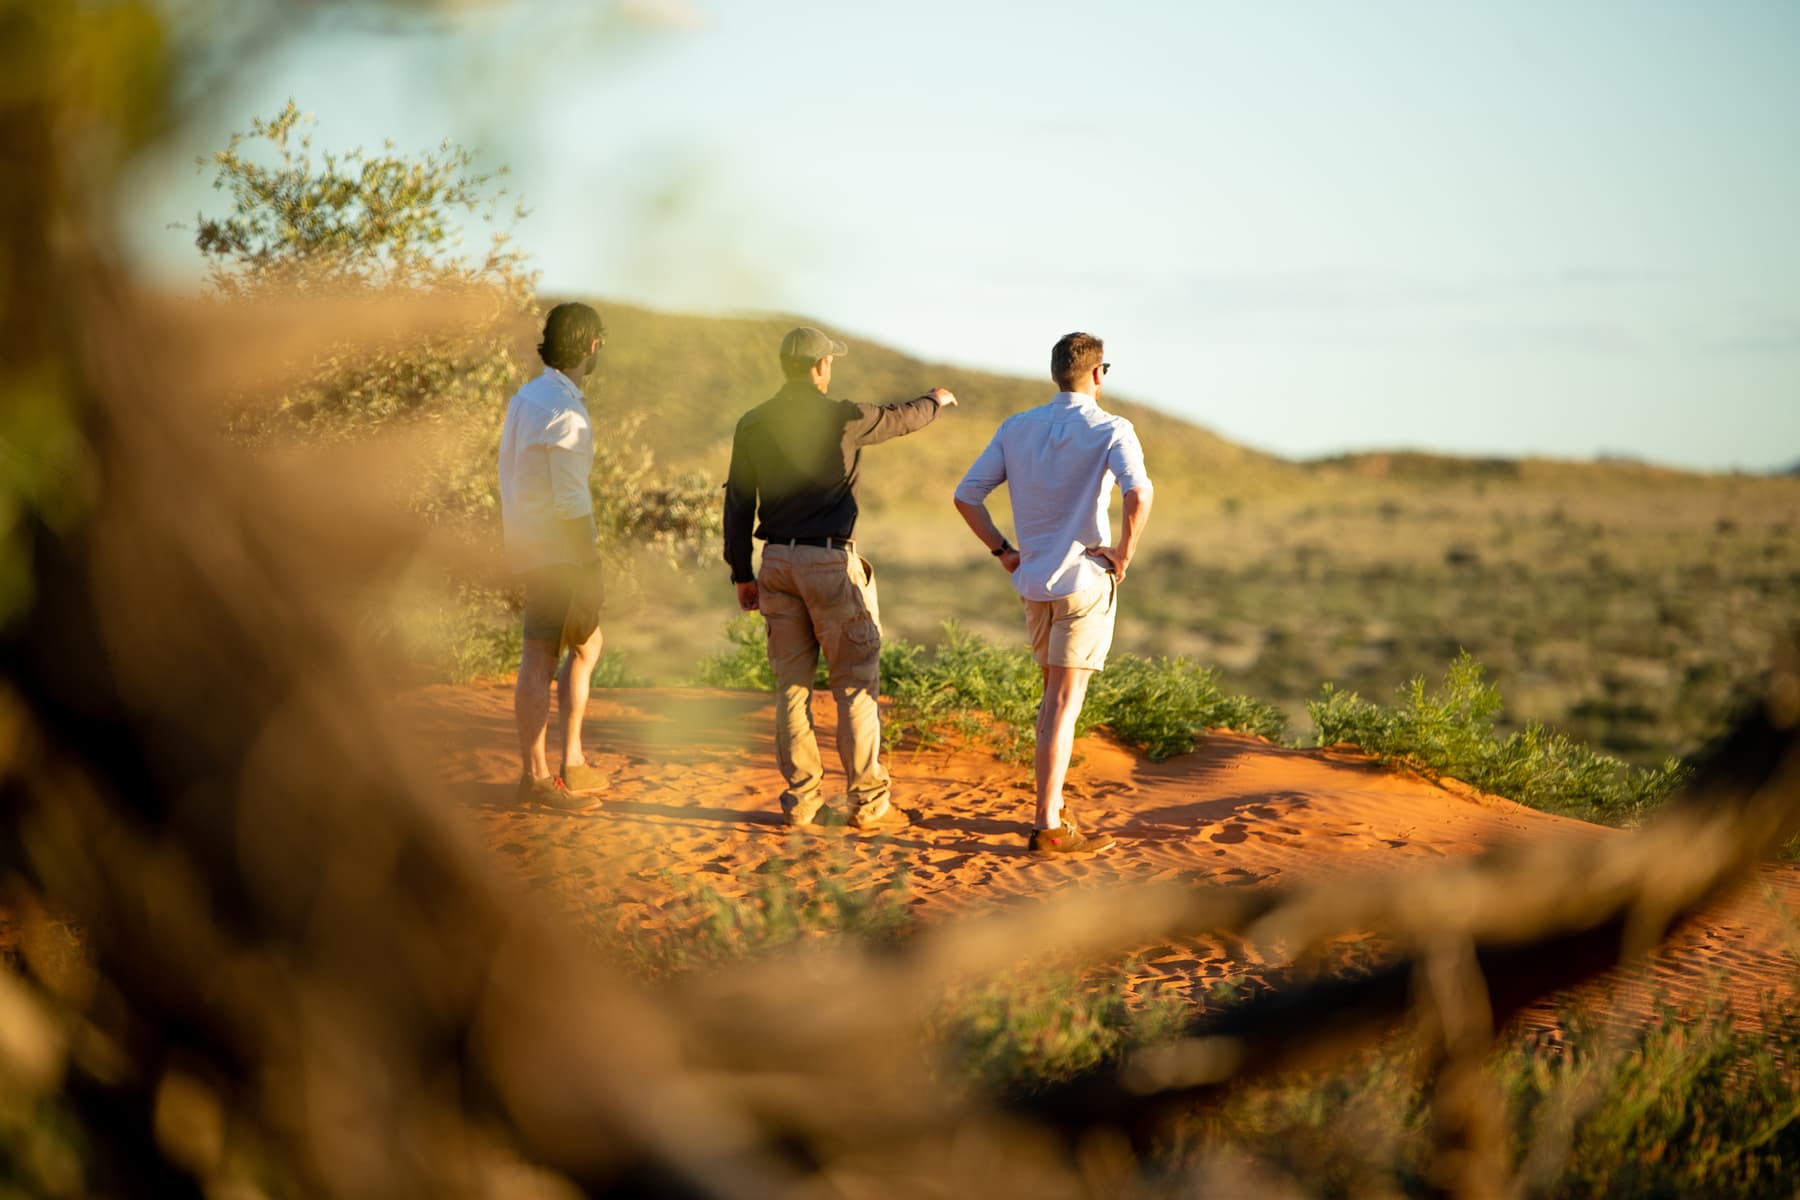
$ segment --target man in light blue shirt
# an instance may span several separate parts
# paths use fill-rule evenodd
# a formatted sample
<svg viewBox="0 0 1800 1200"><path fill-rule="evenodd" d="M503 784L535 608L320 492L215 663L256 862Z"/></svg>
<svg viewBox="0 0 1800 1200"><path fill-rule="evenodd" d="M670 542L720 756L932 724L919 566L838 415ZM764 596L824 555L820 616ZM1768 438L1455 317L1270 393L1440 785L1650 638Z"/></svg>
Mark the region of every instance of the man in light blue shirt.
<svg viewBox="0 0 1800 1200"><path fill-rule="evenodd" d="M1064 811L1062 789L1073 746L1075 726L1092 673L1103 668L1113 635L1117 594L1151 511L1153 492L1135 430L1128 420L1105 412L1097 404L1107 370L1101 338L1080 332L1066 335L1052 348L1051 373L1060 390L1048 403L1007 418L957 487L954 504L975 534L1007 570L1024 603L1033 653L1043 672L1044 694L1036 726L1036 810L1030 850L1045 856L1111 849L1112 837L1081 830ZM984 503L987 496L1004 482L1009 488L1019 545L1014 548L1001 533ZM1117 543L1111 542L1109 508L1115 482L1124 495L1122 533Z"/></svg>

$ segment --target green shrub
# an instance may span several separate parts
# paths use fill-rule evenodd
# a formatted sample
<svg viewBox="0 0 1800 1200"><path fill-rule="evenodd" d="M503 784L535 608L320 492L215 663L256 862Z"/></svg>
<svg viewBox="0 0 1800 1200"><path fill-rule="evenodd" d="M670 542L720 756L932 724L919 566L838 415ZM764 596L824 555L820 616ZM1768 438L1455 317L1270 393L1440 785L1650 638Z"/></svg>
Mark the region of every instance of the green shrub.
<svg viewBox="0 0 1800 1200"><path fill-rule="evenodd" d="M741 613L729 619L724 634L733 647L729 650L703 658L696 669L696 680L700 685L724 689L774 692L775 681L767 650L767 626L758 613ZM821 654L814 675L814 687L827 687L826 664Z"/></svg>
<svg viewBox="0 0 1800 1200"><path fill-rule="evenodd" d="M1244 696L1227 694L1218 683L1216 672L1182 657L1150 660L1133 655L1118 655L1090 683L1082 722L1109 726L1118 738L1141 749L1155 761L1191 751L1195 735L1209 728L1225 728L1273 739L1285 732L1286 719L1276 706Z"/></svg>
<svg viewBox="0 0 1800 1200"><path fill-rule="evenodd" d="M1036 715L1041 692L1041 673L1026 651L1017 647L1002 648L947 621L943 643L931 651L903 644L883 647L883 690L894 699L884 726L884 739L891 744L909 734L928 740L944 730L989 740L1007 757L1028 758L1033 744Z"/></svg>
<svg viewBox="0 0 1800 1200"><path fill-rule="evenodd" d="M895 701L884 733L890 743L909 733L926 739L943 729L991 740L1007 758L1028 758L1035 743L1035 722L1042 691L1042 673L1022 646L999 647L948 622L943 644L931 651L903 644L883 649L883 687ZM1225 694L1214 672L1183 658L1149 660L1135 655L1117 655L1091 680L1077 733L1103 725L1156 760L1191 751L1195 735L1208 727L1229 728L1271 737L1280 735L1286 721L1275 707L1246 697Z"/></svg>
<svg viewBox="0 0 1800 1200"><path fill-rule="evenodd" d="M1408 764L1537 808L1614 823L1628 823L1641 817L1684 781L1689 771L1674 758L1655 768L1635 768L1535 724L1502 739L1494 729L1503 704L1497 688L1483 682L1483 667L1465 651L1450 664L1440 688L1430 692L1422 675L1398 690L1396 705L1387 709L1325 683L1319 699L1307 703L1319 746L1349 742L1387 762Z"/></svg>

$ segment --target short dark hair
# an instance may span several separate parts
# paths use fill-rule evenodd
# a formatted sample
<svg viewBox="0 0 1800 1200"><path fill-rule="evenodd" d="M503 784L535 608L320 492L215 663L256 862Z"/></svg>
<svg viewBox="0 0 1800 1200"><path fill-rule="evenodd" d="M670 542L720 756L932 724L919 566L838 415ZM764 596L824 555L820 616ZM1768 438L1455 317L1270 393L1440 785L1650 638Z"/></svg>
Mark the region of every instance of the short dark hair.
<svg viewBox="0 0 1800 1200"><path fill-rule="evenodd" d="M1058 386L1066 390L1078 379L1100 365L1104 356L1103 341L1098 336L1083 332L1073 332L1063 336L1053 347L1051 362L1051 376Z"/></svg>
<svg viewBox="0 0 1800 1200"><path fill-rule="evenodd" d="M782 369L785 377L790 380L794 380L807 378L812 368L818 360L799 356L782 355L780 359Z"/></svg>
<svg viewBox="0 0 1800 1200"><path fill-rule="evenodd" d="M552 308L546 318L543 339L538 348L539 356L546 365L560 370L578 365L588 354L595 341L604 339L605 330L599 314L588 304L577 302L565 302Z"/></svg>

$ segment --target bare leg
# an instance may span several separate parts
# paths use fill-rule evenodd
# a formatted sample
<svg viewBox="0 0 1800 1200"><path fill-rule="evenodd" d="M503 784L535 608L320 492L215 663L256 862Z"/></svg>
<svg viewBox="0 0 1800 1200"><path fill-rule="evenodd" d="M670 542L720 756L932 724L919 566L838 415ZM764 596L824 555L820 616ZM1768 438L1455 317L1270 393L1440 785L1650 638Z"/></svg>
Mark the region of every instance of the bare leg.
<svg viewBox="0 0 1800 1200"><path fill-rule="evenodd" d="M545 741L550 705L550 688L558 647L554 641L526 638L523 643L521 663L515 688L514 710L523 774L532 778L545 778L551 775L546 756Z"/></svg>
<svg viewBox="0 0 1800 1200"><path fill-rule="evenodd" d="M603 635L598 626L585 644L570 649L557 675L557 687L563 737L563 767L585 763L581 742L581 728L590 691L592 673L599 663L603 647Z"/></svg>
<svg viewBox="0 0 1800 1200"><path fill-rule="evenodd" d="M1091 669L1049 666L1044 668L1044 695L1036 726L1035 770L1036 782L1036 829L1056 829L1062 822L1062 789L1073 747L1076 723L1092 673Z"/></svg>

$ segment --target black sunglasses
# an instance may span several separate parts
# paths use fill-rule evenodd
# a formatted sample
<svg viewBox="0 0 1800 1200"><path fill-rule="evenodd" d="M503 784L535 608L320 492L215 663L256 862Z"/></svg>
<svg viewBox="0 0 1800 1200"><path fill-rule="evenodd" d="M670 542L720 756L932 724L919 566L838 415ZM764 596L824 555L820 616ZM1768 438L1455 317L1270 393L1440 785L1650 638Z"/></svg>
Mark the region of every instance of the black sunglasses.
<svg viewBox="0 0 1800 1200"><path fill-rule="evenodd" d="M1101 365L1101 370L1103 375L1107 374L1110 370L1110 362L1103 362Z"/></svg>

